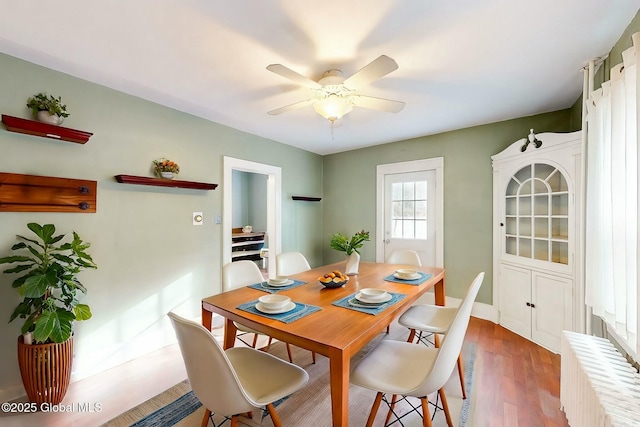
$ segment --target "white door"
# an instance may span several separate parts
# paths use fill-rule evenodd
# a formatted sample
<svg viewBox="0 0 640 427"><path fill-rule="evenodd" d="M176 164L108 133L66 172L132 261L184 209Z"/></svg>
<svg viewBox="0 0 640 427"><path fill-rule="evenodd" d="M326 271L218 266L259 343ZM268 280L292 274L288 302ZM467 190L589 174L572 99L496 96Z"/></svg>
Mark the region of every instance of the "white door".
<svg viewBox="0 0 640 427"><path fill-rule="evenodd" d="M532 340L557 353L561 350L561 344L562 330L572 330L572 280L550 275L534 273L532 279Z"/></svg>
<svg viewBox="0 0 640 427"><path fill-rule="evenodd" d="M512 266L501 263L499 275L501 289L500 290L499 310L500 316L500 324L506 328L528 339L531 339L531 270Z"/></svg>
<svg viewBox="0 0 640 427"><path fill-rule="evenodd" d="M443 199L442 195L443 183L443 158L436 158L378 166L378 216L376 256L378 262L384 262L393 250L410 249L417 251L423 265L443 267L443 240L442 235Z"/></svg>
<svg viewBox="0 0 640 427"><path fill-rule="evenodd" d="M435 183L435 171L425 171L385 175L385 193L384 256L386 260L394 250L403 249L413 249L419 254L422 264L431 266L435 265L436 258L435 207Z"/></svg>

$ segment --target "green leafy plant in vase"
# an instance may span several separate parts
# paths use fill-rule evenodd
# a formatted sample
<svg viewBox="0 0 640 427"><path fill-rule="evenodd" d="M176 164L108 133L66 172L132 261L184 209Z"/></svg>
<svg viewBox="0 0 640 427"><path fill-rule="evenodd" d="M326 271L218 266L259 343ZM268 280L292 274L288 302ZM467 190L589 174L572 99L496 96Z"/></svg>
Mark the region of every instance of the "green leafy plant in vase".
<svg viewBox="0 0 640 427"><path fill-rule="evenodd" d="M62 103L61 96L55 97L52 95L48 95L45 93L39 93L33 96L28 99L26 106L32 110L34 117L43 122L55 125L60 125L66 117L70 115L66 109L66 105Z"/></svg>
<svg viewBox="0 0 640 427"><path fill-rule="evenodd" d="M340 251L345 252L347 256L345 271L347 275L354 275L358 273L360 257L359 249L362 247L365 242L370 240L369 231L361 230L349 238L345 235L341 233L336 233L332 235L330 242L330 248Z"/></svg>
<svg viewBox="0 0 640 427"><path fill-rule="evenodd" d="M25 319L22 329L22 334L33 333L33 340L37 343L61 343L71 338L73 321L80 321L90 319L92 315L89 305L79 303L78 292L86 293L86 289L76 277L79 272L88 268L97 268L87 250L91 244L83 242L75 231L71 242L61 243L65 235L55 235L55 226L51 224L40 225L36 223L30 223L26 226L36 235L37 239L16 235L19 241L10 248L23 254L0 258L0 264L18 264L11 268L4 270L4 274L22 274L12 282L12 287L17 289L22 299L11 315L9 323L19 317Z"/></svg>

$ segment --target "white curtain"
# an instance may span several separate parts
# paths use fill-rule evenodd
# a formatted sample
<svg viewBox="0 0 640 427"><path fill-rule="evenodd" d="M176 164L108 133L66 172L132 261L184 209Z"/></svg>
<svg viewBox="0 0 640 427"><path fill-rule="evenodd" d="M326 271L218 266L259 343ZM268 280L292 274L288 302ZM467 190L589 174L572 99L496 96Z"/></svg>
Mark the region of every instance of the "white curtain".
<svg viewBox="0 0 640 427"><path fill-rule="evenodd" d="M610 80L602 84L601 88L591 93L587 102L587 156L585 264L585 303L593 309L594 314L600 316L639 354L637 348L638 268L637 248L638 198L638 122L637 115L638 107L636 59L640 51L640 33L633 35L634 46L623 53L623 63L612 68Z"/></svg>

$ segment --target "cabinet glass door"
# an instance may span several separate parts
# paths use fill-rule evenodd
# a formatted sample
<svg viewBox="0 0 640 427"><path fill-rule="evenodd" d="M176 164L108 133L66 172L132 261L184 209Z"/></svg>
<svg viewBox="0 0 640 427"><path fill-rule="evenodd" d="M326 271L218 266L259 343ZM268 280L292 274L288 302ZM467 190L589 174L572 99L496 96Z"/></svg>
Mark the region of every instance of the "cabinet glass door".
<svg viewBox="0 0 640 427"><path fill-rule="evenodd" d="M569 240L569 195L567 181L558 169L550 165L542 163L536 163L522 168L512 176L507 186L505 197L505 253L512 255L532 259L563 264L568 264L569 258L568 244Z"/></svg>

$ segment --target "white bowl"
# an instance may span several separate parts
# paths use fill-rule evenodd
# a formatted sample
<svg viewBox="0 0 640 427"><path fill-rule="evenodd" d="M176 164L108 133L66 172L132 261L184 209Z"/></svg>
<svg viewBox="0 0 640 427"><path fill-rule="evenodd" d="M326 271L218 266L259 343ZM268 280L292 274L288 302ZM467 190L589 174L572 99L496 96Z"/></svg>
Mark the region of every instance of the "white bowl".
<svg viewBox="0 0 640 427"><path fill-rule="evenodd" d="M364 297L368 300L375 301L384 299L386 297L387 293L386 291L382 289L370 288L364 288L360 290L360 295Z"/></svg>
<svg viewBox="0 0 640 427"><path fill-rule="evenodd" d="M277 277L269 279L268 281L274 284L283 284L287 282L288 281L288 277L284 276L277 276Z"/></svg>
<svg viewBox="0 0 640 427"><path fill-rule="evenodd" d="M291 298L287 296L274 294L270 294L259 297L259 301L263 307L270 310L280 309L287 305L291 300Z"/></svg>
<svg viewBox="0 0 640 427"><path fill-rule="evenodd" d="M402 278L410 278L415 277L416 273L417 275L417 270L411 269L399 269L395 271L397 275Z"/></svg>

